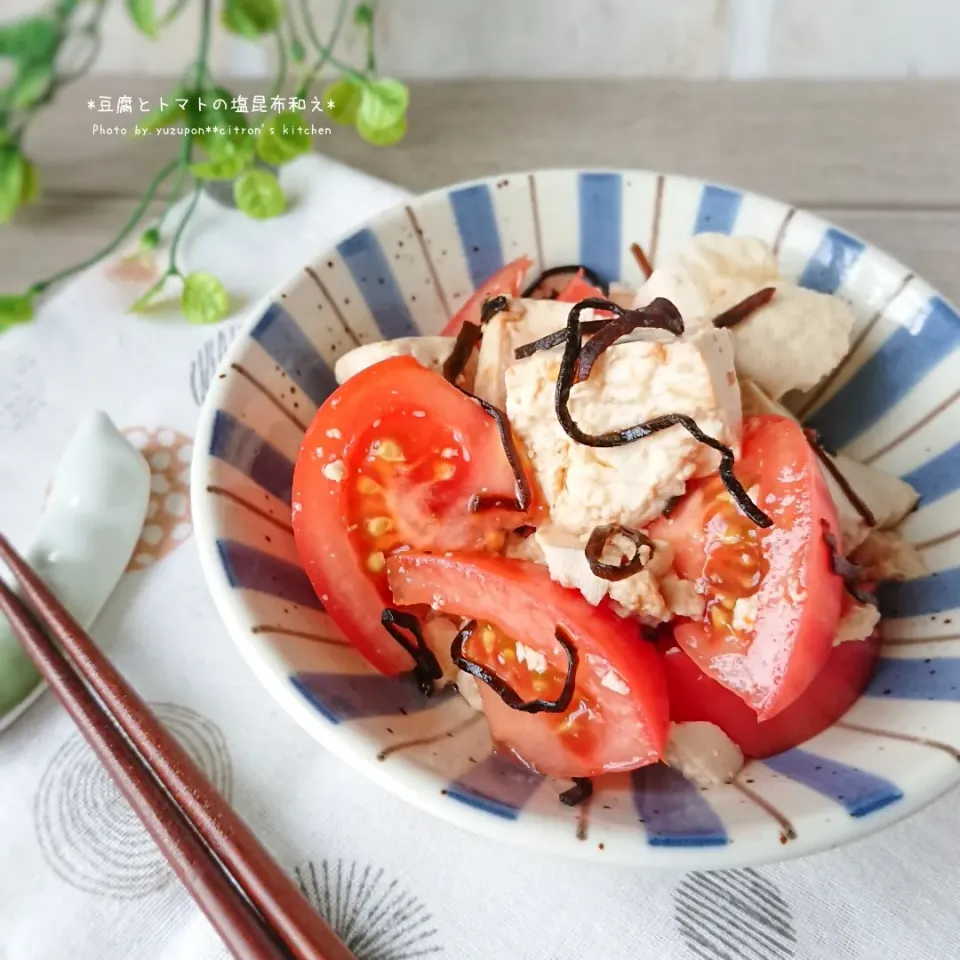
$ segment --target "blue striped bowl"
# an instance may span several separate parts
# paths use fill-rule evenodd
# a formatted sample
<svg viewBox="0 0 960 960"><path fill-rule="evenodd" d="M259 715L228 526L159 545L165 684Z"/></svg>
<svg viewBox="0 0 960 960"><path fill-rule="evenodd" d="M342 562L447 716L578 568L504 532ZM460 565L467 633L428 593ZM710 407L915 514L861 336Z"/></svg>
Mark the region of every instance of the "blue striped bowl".
<svg viewBox="0 0 960 960"><path fill-rule="evenodd" d="M707 868L772 861L832 847L891 824L946 791L960 776L960 614L960 391L952 356L960 340L959 315L922 280L878 250L806 213L767 198L680 177L638 171L544 171L479 181L437 191L391 211L310 261L256 311L226 357L201 414L193 471L193 510L204 569L222 616L252 668L290 713L331 750L407 800L451 821L503 840L560 853L641 864ZM566 787L494 758L484 723L455 696L423 700L409 684L376 675L342 639L298 565L290 524L291 469L306 424L334 385L333 363L343 352L369 340L434 332L479 283L506 261L526 253L541 267L582 261L606 278L639 285L643 279L627 248L636 240L656 263L699 231L757 235L775 247L784 275L849 301L857 321L853 351L830 380L801 404L828 442L907 479L923 494L922 506L904 525L933 574L883 591L885 648L877 673L866 694L839 724L800 747L747 767L735 783L702 792L667 767L650 768L601 781L591 806L571 810L556 801Z"/></svg>

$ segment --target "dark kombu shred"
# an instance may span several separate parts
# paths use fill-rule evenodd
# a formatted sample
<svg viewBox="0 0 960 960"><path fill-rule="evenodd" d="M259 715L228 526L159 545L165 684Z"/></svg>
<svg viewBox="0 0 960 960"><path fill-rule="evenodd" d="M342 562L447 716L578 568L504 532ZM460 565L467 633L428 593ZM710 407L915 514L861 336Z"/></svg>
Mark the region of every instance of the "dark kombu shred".
<svg viewBox="0 0 960 960"><path fill-rule="evenodd" d="M666 503L661 515L666 518L669 518L682 498L682 497L678 495L670 498Z"/></svg>
<svg viewBox="0 0 960 960"><path fill-rule="evenodd" d="M876 605L877 601L876 597L863 588L861 578L861 568L846 558L843 554L836 539L825 520L821 520L823 532L823 538L829 549L830 555L831 568L834 573L842 578L848 593L861 603L866 604Z"/></svg>
<svg viewBox="0 0 960 960"><path fill-rule="evenodd" d="M538 351L551 349L564 343L567 335L567 328L563 328L534 341L516 348L514 354L516 360L520 360L533 355ZM594 334L601 330L610 320L592 320L581 323L581 334Z"/></svg>
<svg viewBox="0 0 960 960"><path fill-rule="evenodd" d="M594 337L581 347L574 374L574 384L584 381L588 378L593 366L605 350L614 345L618 339L639 329L661 329L677 336L682 336L684 329L683 320L675 305L667 299L658 297L648 305L638 310L618 308L616 316L603 325Z"/></svg>
<svg viewBox="0 0 960 960"><path fill-rule="evenodd" d="M655 549L653 542L643 532L615 523L597 526L592 532L585 547L585 555L591 571L596 577L613 582L620 581L641 571L647 561L641 556L641 548L645 546L649 548L651 558ZM618 535L627 538L634 546L634 555L624 563L618 564L605 563L601 559L605 548L611 538Z"/></svg>
<svg viewBox="0 0 960 960"><path fill-rule="evenodd" d="M481 326L485 325L497 314L507 309L508 305L508 301L505 296L499 295L484 302L481 309L480 322Z"/></svg>
<svg viewBox="0 0 960 960"><path fill-rule="evenodd" d="M464 394L477 402L485 412L493 418L497 425L504 452L514 476L515 486L515 498L509 498L473 494L468 503L468 512L477 513L492 509L504 509L522 512L528 508L532 499L531 488L521 467L518 452L506 414L499 408L459 387Z"/></svg>
<svg viewBox="0 0 960 960"><path fill-rule="evenodd" d="M715 317L712 322L713 326L717 328L729 328L734 327L760 308L770 302L776 292L776 287L766 287L752 294Z"/></svg>
<svg viewBox="0 0 960 960"><path fill-rule="evenodd" d="M466 320L458 333L451 353L444 363L442 370L443 377L449 382L454 384L465 368L474 348L480 341L482 337L482 331L481 326Z"/></svg>
<svg viewBox="0 0 960 960"><path fill-rule="evenodd" d="M630 249L632 254L645 277L648 278L653 274L653 268L642 247L637 243L632 243Z"/></svg>
<svg viewBox="0 0 960 960"><path fill-rule="evenodd" d="M876 518L864 501L855 492L846 478L839 469L822 443L816 431L809 429L805 429L805 434L810 445L820 460L824 467L840 488L844 495L859 515L868 526L876 526Z"/></svg>
<svg viewBox="0 0 960 960"><path fill-rule="evenodd" d="M517 692L487 667L468 658L464 653L463 647L477 627L477 620L471 620L458 633L451 646L451 659L457 667L489 686L509 708L526 713L561 713L567 710L573 698L578 662L577 652L571 639L561 627L556 627L555 638L567 655L568 665L563 687L558 697L554 700L539 699L524 701Z"/></svg>
<svg viewBox="0 0 960 960"><path fill-rule="evenodd" d="M544 271L528 285L522 294L523 298L535 298L541 286L544 282L554 278L567 275L571 279L581 271L585 279L594 286L606 293L609 287L596 272L589 267L578 264L572 264L550 268ZM559 291L553 290L552 295L548 294L545 298L555 298Z"/></svg>
<svg viewBox="0 0 960 960"><path fill-rule="evenodd" d="M577 443L594 448L609 448L623 446L674 426L680 425L699 442L721 453L719 473L727 490L742 512L760 527L769 527L773 522L750 498L734 474L735 458L731 449L702 431L691 417L681 414L666 414L624 429L600 434L588 434L581 430L573 419L568 406L578 359L581 351L579 314L582 310L604 302L589 299L574 305L569 314L563 357L556 387L555 408L559 423L566 434Z"/></svg>
<svg viewBox="0 0 960 960"><path fill-rule="evenodd" d="M412 614L392 608L384 608L381 615L381 623L387 631L410 655L414 661L414 677L421 691L427 696L431 696L434 691L433 682L442 678L442 671L436 657L427 645L423 636L420 623L417 617ZM404 634L404 630L413 636L413 640Z"/></svg>
<svg viewBox="0 0 960 960"><path fill-rule="evenodd" d="M591 798L593 794L593 781L589 778L573 777L574 786L563 792L559 796L560 802L571 807L577 806L585 802Z"/></svg>

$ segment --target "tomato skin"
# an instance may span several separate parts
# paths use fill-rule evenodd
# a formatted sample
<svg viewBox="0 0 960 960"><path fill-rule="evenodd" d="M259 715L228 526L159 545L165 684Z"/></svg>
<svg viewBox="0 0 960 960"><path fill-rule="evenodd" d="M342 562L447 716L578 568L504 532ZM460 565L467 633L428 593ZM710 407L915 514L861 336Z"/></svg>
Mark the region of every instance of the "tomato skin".
<svg viewBox="0 0 960 960"><path fill-rule="evenodd" d="M527 714L510 708L483 683L478 684L494 740L508 747L522 762L546 775L588 777L615 770L628 770L659 760L665 746L668 722L666 687L655 648L641 639L637 625L604 608L593 608L580 594L552 582L545 568L537 564L484 554L441 556L407 552L390 558L386 567L395 601L400 604L434 603L441 612L480 620L546 656L550 667L565 671L566 658L553 636L558 625L567 633L578 654L577 685L573 702L566 712ZM476 645L464 647L471 659L483 662L483 648ZM618 693L611 669L627 691ZM494 663L485 664L498 673Z"/></svg>
<svg viewBox="0 0 960 960"><path fill-rule="evenodd" d="M860 696L873 674L880 647L879 635L876 631L867 639L842 643L833 647L821 671L797 699L771 719L760 722L755 712L735 694L702 672L695 662L679 647L670 648L661 657L669 691L671 720L675 722L708 721L721 728L741 749L746 757L760 758L772 756L805 742L840 719Z"/></svg>
<svg viewBox="0 0 960 960"><path fill-rule="evenodd" d="M422 453L429 463L456 464L455 480L408 482L402 475L389 482L377 513L388 513L398 530L397 547L415 540L422 549L482 548L487 535L522 524L527 514L504 510L469 513L468 498L484 487L492 494L514 495L515 478L503 450L496 423L478 404L410 357L396 357L366 368L337 389L319 408L304 437L294 470L292 519L297 547L304 569L326 609L345 635L378 670L393 675L413 668L412 659L389 635L379 623L382 609L393 604L384 574L367 572L370 555L377 549L368 538L358 510L360 470L369 468L368 446L377 429L407 431L400 436L412 456ZM438 446L449 442L462 453L456 460L440 461L429 441L436 434Z"/></svg>
<svg viewBox="0 0 960 960"><path fill-rule="evenodd" d="M483 304L486 300L502 295L513 298L519 296L526 275L533 263L528 257L522 256L507 264L485 281L483 285L477 289L442 329L441 336L457 336L465 321L479 323Z"/></svg>
<svg viewBox="0 0 960 960"><path fill-rule="evenodd" d="M756 615L752 629L721 628L708 621L681 625L675 631L677 643L711 676L742 698L765 721L796 701L829 658L840 615L843 590L842 579L832 572L830 550L823 537L824 526L836 535L838 528L837 514L816 458L799 425L784 417L765 415L744 420L743 454L735 471L746 487L759 486L758 504L774 520L771 528L756 531L764 572L755 591ZM709 508L708 485L697 485L669 519L653 524L650 535L668 540L677 552L676 565L682 576L697 580L709 597L713 588L705 576L709 564L725 549L704 513ZM735 562L742 553L738 545L726 555Z"/></svg>

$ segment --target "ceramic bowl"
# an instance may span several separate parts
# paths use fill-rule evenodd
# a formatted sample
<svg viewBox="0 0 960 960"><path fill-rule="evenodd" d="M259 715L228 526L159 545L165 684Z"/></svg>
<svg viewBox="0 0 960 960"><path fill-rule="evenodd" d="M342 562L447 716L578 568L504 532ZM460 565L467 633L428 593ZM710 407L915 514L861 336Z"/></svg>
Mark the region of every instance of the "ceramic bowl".
<svg viewBox="0 0 960 960"><path fill-rule="evenodd" d="M438 190L388 212L328 250L316 251L251 317L224 360L201 414L193 471L193 513L203 567L220 613L248 663L282 705L325 746L398 796L452 822L501 840L560 854L645 865L707 869L772 861L834 847L884 827L927 804L960 780L960 600L960 397L952 353L960 342L960 319L954 309L921 279L879 250L809 214L768 198L687 178L642 171L553 170L497 177ZM485 723L454 695L423 699L411 683L379 676L341 638L300 568L290 526L291 474L301 437L315 410L334 387L333 361L359 343L435 331L485 277L521 253L534 257L537 269L573 262L588 264L604 278L639 285L643 279L628 247L638 241L655 263L702 230L762 237L774 247L784 275L847 300L856 318L853 349L838 371L803 403L829 445L904 477L922 493L921 507L905 521L904 533L920 550L932 574L882 590L885 644L877 672L864 696L840 722L805 744L762 762L751 762L734 783L702 791L663 765L601 780L589 807L567 808L556 799L570 781L554 782L493 756Z"/></svg>

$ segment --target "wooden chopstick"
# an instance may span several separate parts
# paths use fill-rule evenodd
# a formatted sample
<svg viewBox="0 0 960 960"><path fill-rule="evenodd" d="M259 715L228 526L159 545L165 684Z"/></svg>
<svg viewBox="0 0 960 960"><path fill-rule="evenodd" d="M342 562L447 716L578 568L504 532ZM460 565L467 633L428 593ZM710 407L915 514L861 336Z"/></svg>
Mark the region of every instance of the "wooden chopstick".
<svg viewBox="0 0 960 960"><path fill-rule="evenodd" d="M71 658L72 668L52 642L34 627L25 638L18 627L23 621L24 606L5 584L0 592L0 607L8 616L31 657L101 757L115 754L111 746L119 740L133 758L147 767L172 800L171 806L197 833L297 960L356 960L257 839L246 824L211 785L202 771L4 537L0 534L0 557L9 567L40 620ZM79 703L76 694L80 688L98 715L102 710L81 681L85 681L108 711L108 716L136 748L139 759L115 732L109 748L93 744L105 724L80 718L67 701ZM117 769L115 764L107 767L127 795L139 795L139 780L134 787L125 788L126 766ZM247 954L236 956L273 958L284 953ZM170 861L193 894L194 890L182 872ZM142 809L131 800L139 816ZM71 680L58 679L66 672ZM85 709L78 711L86 719Z"/></svg>
<svg viewBox="0 0 960 960"><path fill-rule="evenodd" d="M260 922L252 908L232 884L196 834L184 821L180 812L141 763L140 759L124 740L122 734L106 719L99 705L52 642L43 634L30 612L4 582L0 579L0 608L44 677L179 877L235 957L245 960L288 960L289 955Z"/></svg>

